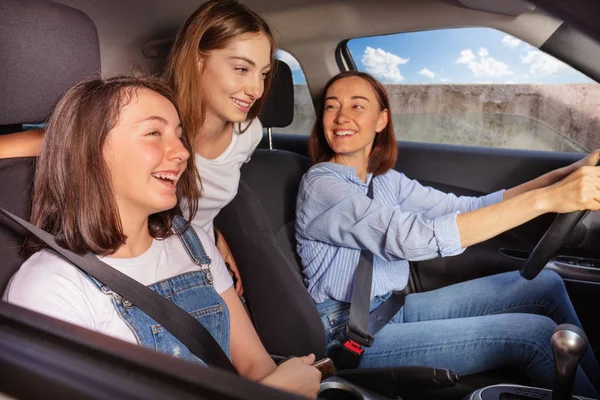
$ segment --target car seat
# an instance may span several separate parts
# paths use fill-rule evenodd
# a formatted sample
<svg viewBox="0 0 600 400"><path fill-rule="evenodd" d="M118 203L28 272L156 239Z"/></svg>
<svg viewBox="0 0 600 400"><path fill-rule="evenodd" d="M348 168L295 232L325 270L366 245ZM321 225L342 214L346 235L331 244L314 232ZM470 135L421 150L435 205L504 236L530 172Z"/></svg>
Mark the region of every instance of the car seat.
<svg viewBox="0 0 600 400"><path fill-rule="evenodd" d="M8 127L19 131L21 124L34 124L43 122L59 98L68 88L85 78L100 75L100 53L98 37L95 25L86 14L70 7L47 1L25 0L3 0L0 4L0 78L0 126ZM28 218L30 210L30 198L35 167L35 157L0 159L0 179L2 186L0 193L0 206L21 217ZM25 236L23 231L5 217L0 215L0 259L3 265L0 269L0 292L4 292L10 278L24 261L21 251L21 245Z"/></svg>

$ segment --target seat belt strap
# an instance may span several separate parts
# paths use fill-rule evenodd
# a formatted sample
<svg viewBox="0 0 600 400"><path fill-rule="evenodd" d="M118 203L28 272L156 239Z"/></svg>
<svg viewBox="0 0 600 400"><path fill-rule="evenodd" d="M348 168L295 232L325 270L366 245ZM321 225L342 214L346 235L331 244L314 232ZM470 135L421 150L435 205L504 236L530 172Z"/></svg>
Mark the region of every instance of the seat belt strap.
<svg viewBox="0 0 600 400"><path fill-rule="evenodd" d="M383 303L370 313L370 304L373 267L373 253L364 248L361 252L354 278L348 325L345 328L344 333L347 339L336 359L336 366L340 369L347 369L358 368L365 347L370 347L373 343L374 335L388 323L404 304L404 292L395 292ZM368 187L367 196L373 200L373 182L375 177L373 176Z"/></svg>
<svg viewBox="0 0 600 400"><path fill-rule="evenodd" d="M78 255L58 245L54 236L1 208L0 212L48 245L53 250L75 266L84 271L109 287L113 291L129 301L153 319L184 344L195 355L210 366L220 368L236 374L238 373L223 350L207 329L196 319L175 304L133 279L100 260L92 254Z"/></svg>

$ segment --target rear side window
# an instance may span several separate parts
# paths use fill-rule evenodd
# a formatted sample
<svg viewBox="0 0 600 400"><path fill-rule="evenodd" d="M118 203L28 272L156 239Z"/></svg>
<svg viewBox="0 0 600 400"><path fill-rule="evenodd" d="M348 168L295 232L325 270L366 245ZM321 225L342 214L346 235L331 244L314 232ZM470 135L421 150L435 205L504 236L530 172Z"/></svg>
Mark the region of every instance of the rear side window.
<svg viewBox="0 0 600 400"><path fill-rule="evenodd" d="M572 152L590 151L600 147L600 85L571 67L512 36L490 28L460 28L408 33L353 39L348 42L348 47L358 69L373 75L386 85L391 100L394 125L398 140L489 147Z"/></svg>
<svg viewBox="0 0 600 400"><path fill-rule="evenodd" d="M273 132L278 133L309 135L313 127L315 119L315 112L304 74L300 65L296 58L292 55L284 50L278 49L275 55L277 59L286 63L291 68L294 86L294 116L292 124L284 128L273 128Z"/></svg>

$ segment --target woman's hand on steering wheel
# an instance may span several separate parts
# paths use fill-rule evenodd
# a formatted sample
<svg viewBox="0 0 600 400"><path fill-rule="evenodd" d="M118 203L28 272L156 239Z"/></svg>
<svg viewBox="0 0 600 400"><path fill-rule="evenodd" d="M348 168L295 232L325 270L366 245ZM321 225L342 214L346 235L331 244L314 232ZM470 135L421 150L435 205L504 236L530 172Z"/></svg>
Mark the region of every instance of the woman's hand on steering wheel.
<svg viewBox="0 0 600 400"><path fill-rule="evenodd" d="M520 272L525 279L534 279L538 274L563 245L573 229L577 226L586 215L589 210L600 210L600 152L596 151L581 160L581 165L571 174L557 183L547 188L541 189L546 191L546 198L549 202L549 211L561 213L555 220L543 236L530 254ZM596 166L588 166L594 161Z"/></svg>
<svg viewBox="0 0 600 400"><path fill-rule="evenodd" d="M580 166L573 172L559 182L544 189L546 193L545 199L547 206L549 212L554 212L563 214L576 211L589 210L595 211L600 209L600 166ZM600 152L596 151L580 161L587 163L595 160L594 165L598 162Z"/></svg>

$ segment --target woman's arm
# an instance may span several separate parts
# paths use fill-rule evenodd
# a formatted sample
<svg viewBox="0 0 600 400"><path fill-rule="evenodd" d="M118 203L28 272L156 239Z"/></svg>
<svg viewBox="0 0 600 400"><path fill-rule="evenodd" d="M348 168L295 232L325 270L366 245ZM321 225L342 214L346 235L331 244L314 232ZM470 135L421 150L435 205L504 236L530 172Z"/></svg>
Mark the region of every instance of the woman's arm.
<svg viewBox="0 0 600 400"><path fill-rule="evenodd" d="M23 157L38 156L40 152L40 148L42 140L43 131L41 128L27 131L4 135L0 135L0 158L8 158Z"/></svg>
<svg viewBox="0 0 600 400"><path fill-rule="evenodd" d="M220 294L228 306L230 316L231 336L230 343L232 362L241 376L267 385L299 394L308 397L315 398L319 388L321 374L317 368L310 366L314 361L314 355L303 357L296 357L276 366L262 344L234 289L231 287Z"/></svg>
<svg viewBox="0 0 600 400"><path fill-rule="evenodd" d="M423 260L459 254L463 251L461 247L455 220L456 212L435 218L427 218L417 212L405 211L402 207L382 204L367 197L355 184L325 170L311 170L302 180L298 196L296 226L297 234L304 238L337 246L358 249L367 249L380 257L389 261L408 260Z"/></svg>
<svg viewBox="0 0 600 400"><path fill-rule="evenodd" d="M434 218L456 212L463 212L472 211L498 202L503 199L503 190L486 195L477 197L471 196L457 196L452 193L446 193L431 187L424 186L416 180L411 179L402 174L395 171L390 171L389 178L397 181L394 184L398 191L397 196L398 205L404 210L420 214L426 218Z"/></svg>
<svg viewBox="0 0 600 400"><path fill-rule="evenodd" d="M457 222L461 246L466 247L479 243L524 223L542 214L550 212L563 213L584 210L600 210L600 167L581 167L557 183L547 187L538 188L521 193L523 186L510 193L507 200L484 208L458 215ZM540 181L531 183L531 186L542 184L544 180L540 179Z"/></svg>
<svg viewBox="0 0 600 400"><path fill-rule="evenodd" d="M552 171L532 180L505 191L503 198L506 200L529 191L549 186L558 182L565 178L580 167L589 166L595 166L600 158L600 149L595 151L578 161L568 166Z"/></svg>

